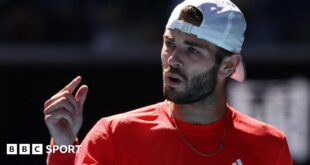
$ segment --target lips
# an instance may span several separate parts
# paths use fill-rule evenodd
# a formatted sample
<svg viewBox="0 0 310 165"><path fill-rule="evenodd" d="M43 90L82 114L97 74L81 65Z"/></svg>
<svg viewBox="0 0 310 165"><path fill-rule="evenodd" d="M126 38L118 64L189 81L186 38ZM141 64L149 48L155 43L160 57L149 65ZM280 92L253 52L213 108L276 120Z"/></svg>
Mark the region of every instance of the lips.
<svg viewBox="0 0 310 165"><path fill-rule="evenodd" d="M165 77L167 85L171 86L175 86L175 87L180 85L181 83L182 85L182 80L179 76L175 75L169 75L169 74L165 76L166 78Z"/></svg>
<svg viewBox="0 0 310 165"><path fill-rule="evenodd" d="M175 83L180 83L182 81L180 79L175 77L169 76L169 78L168 76L169 80Z"/></svg>

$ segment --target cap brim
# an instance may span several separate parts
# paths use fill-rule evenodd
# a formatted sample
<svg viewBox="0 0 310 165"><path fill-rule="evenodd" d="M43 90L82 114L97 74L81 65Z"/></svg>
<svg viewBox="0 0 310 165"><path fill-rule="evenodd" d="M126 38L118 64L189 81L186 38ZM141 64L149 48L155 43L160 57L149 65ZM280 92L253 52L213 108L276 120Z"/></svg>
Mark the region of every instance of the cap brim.
<svg viewBox="0 0 310 165"><path fill-rule="evenodd" d="M242 82L245 80L246 74L244 64L242 59L237 66L235 72L229 77L237 81Z"/></svg>

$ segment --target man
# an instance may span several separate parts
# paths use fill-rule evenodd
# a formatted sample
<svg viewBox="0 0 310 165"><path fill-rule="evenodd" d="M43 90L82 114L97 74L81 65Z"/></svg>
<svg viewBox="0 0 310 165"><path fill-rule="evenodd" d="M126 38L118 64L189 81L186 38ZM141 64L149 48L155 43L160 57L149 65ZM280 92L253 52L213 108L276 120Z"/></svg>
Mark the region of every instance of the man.
<svg viewBox="0 0 310 165"><path fill-rule="evenodd" d="M161 55L163 70L163 91L166 101L125 113L103 118L92 128L81 144L79 154L67 154L55 153L48 156L47 164L111 164L150 165L167 164L224 165L291 165L292 162L287 142L283 132L266 124L240 113L226 103L225 94L225 86L229 77L242 82L245 76L242 60L240 53L246 25L242 12L231 2L226 0L187 0L176 6L169 19L163 37L163 44ZM45 120L52 137L52 145L69 145L77 142L76 137L82 123L82 111L88 88L86 85L81 86L74 97L72 93L81 81L81 77L77 77L69 84L45 103Z"/></svg>

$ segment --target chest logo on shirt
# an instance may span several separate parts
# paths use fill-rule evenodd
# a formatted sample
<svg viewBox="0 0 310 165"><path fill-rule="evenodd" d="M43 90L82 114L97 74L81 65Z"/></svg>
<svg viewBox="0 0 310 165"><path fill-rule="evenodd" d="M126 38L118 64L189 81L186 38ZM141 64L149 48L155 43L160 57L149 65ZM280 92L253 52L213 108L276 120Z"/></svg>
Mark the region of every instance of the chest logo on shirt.
<svg viewBox="0 0 310 165"><path fill-rule="evenodd" d="M238 159L231 164L233 165L243 165L241 160L239 159Z"/></svg>

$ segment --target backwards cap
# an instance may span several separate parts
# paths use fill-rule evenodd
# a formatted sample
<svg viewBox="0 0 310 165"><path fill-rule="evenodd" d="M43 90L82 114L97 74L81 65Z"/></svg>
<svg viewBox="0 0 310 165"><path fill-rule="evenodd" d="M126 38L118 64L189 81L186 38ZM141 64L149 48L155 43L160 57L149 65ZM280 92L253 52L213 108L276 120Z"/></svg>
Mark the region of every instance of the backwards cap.
<svg viewBox="0 0 310 165"><path fill-rule="evenodd" d="M240 53L244 39L244 32L246 28L246 22L242 13L238 7L229 0L186 0L182 2L182 3L175 7L167 23L166 28L173 29L178 29L186 33L192 34L197 36L197 38L203 39L208 41L222 48L234 53ZM202 23L198 26L179 20L180 13L183 8L188 5L193 6L200 10L203 16ZM245 71L242 60L241 60L237 67L235 72L230 77L238 81L243 81L245 78Z"/></svg>

